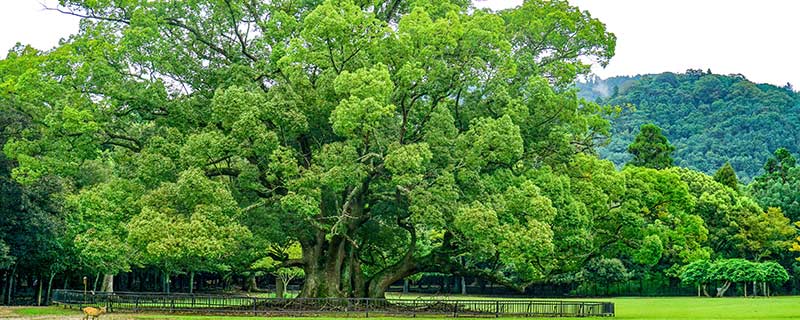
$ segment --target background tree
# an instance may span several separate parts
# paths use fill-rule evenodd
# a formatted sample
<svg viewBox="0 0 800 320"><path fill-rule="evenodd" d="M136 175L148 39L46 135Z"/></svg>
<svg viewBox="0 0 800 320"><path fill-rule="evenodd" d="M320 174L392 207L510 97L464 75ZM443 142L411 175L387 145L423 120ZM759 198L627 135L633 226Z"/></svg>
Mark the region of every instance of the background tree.
<svg viewBox="0 0 800 320"><path fill-rule="evenodd" d="M779 264L773 261L769 261L760 264L759 267L764 280L764 291L766 296L770 296L770 289L769 285L781 284L785 282L790 278L785 268Z"/></svg>
<svg viewBox="0 0 800 320"><path fill-rule="evenodd" d="M710 296L707 290L707 286L712 280L710 271L712 265L710 261L706 260L697 260L683 267L680 276L681 281L686 284L697 286L698 290L697 292L698 298L701 294L701 289L703 295L710 298Z"/></svg>
<svg viewBox="0 0 800 320"><path fill-rule="evenodd" d="M662 133L660 128L654 124L650 123L641 126L640 131L634 140L628 147L628 151L633 157L629 164L636 166L658 169L663 169L672 166L673 160L671 155L675 148L671 145L667 139Z"/></svg>
<svg viewBox="0 0 800 320"><path fill-rule="evenodd" d="M794 221L800 220L800 192L797 191L800 186L800 169L795 166L795 157L782 148L775 151L773 157L769 158L764 166L765 173L755 178L753 182L748 186L749 191L758 202L765 207L773 207L780 208L788 218Z"/></svg>
<svg viewBox="0 0 800 320"><path fill-rule="evenodd" d="M738 179L734 170L730 164L730 162L725 162L725 164L716 171L714 175L714 180L722 184L730 187L734 190L739 191L739 184Z"/></svg>

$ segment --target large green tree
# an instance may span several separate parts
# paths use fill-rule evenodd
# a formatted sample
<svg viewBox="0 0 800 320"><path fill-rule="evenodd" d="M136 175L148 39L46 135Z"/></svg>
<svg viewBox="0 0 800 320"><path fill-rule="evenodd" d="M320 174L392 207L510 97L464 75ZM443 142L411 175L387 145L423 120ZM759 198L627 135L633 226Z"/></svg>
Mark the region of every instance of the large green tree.
<svg viewBox="0 0 800 320"><path fill-rule="evenodd" d="M518 289L545 276L565 260L557 250L578 242L592 216L573 196L555 204L542 184L561 181L556 177L578 152L591 152L594 140L608 131L599 106L579 100L568 84L589 71L589 60L605 65L613 54L615 38L598 20L563 1L530 0L517 8L497 13L470 9L466 1L367 1L363 0L279 1L196 0L176 2L130 0L110 1L64 0L58 10L83 18L80 33L50 52L20 51L19 56L39 62L7 80L7 89L0 95L38 123L5 146L6 155L19 162L12 175L25 185L53 176L69 177L77 189L98 190L92 187L121 177L137 185L132 190L151 190L140 199L125 230L115 225L86 225L121 250L133 250L132 258L170 273L208 270L233 261L237 234L257 236L255 243L300 243L303 257L294 260L277 250L263 250L283 267L301 267L305 276L302 297L357 296L382 297L389 284L419 272L432 271L485 277ZM76 199L78 215L120 217L130 214L125 211L106 213ZM568 208L580 216L561 222L558 208ZM203 248L184 238L187 232L199 232ZM124 269L125 264L98 264L106 273ZM536 180L546 168L556 168L553 180ZM574 234L556 235L553 231L570 229L568 222L581 227ZM96 251L88 241L81 249L84 256ZM668 255L686 255L689 249L670 249ZM653 233L667 232L667 227L653 227ZM666 225L683 223L678 215ZM114 239L128 237L127 247Z"/></svg>

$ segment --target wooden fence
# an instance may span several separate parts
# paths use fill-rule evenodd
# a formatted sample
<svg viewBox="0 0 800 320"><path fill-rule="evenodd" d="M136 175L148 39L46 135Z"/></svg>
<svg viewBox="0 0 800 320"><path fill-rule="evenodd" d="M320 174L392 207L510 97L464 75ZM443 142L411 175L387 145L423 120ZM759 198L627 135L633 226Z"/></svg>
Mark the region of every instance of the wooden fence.
<svg viewBox="0 0 800 320"><path fill-rule="evenodd" d="M429 315L458 317L463 316L494 317L510 316L521 317L570 317L615 316L614 304L609 302L538 300L481 300L415 299L319 298L304 298L286 299L254 297L243 295L168 294L119 292L111 293L87 293L75 290L54 290L52 301L69 308L81 308L85 306L106 306L109 312L142 312L274 316L291 316L340 315L348 317L364 317L390 315L405 316Z"/></svg>

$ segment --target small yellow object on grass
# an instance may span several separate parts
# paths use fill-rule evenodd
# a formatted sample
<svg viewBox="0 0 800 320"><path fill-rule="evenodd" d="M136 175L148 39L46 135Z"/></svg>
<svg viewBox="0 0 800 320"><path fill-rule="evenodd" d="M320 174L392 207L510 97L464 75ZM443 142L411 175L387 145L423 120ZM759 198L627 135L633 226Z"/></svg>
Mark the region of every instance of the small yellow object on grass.
<svg viewBox="0 0 800 320"><path fill-rule="evenodd" d="M86 307L81 310L83 311L84 315L83 319L88 320L91 315L92 319L96 319L101 315L107 312L107 311L106 307L97 308L93 307Z"/></svg>

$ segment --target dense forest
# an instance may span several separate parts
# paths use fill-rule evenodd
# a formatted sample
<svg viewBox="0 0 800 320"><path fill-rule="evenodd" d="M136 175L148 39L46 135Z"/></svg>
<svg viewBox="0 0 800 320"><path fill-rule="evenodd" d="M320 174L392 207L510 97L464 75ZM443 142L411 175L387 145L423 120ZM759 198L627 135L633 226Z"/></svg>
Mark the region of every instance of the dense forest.
<svg viewBox="0 0 800 320"><path fill-rule="evenodd" d="M630 77L617 77L604 80L593 78L579 84L582 96L593 100L598 99L604 103L626 107L619 116L612 119L612 138L608 145L599 149L601 156L619 165L624 164L629 158L625 150L642 124L651 122L662 128L669 139L676 147L675 156L676 165L711 174L728 161L743 181L748 182L763 172L762 166L772 152L782 147L797 153L800 139L800 97L789 84L783 87L753 83L741 75L713 75L710 71L690 70L682 74L668 73Z"/></svg>
<svg viewBox="0 0 800 320"><path fill-rule="evenodd" d="M121 285L128 290L204 290L210 277L243 285L224 288L257 290L258 279L268 275L282 287L293 277L302 281L301 297L382 297L392 284L433 274L478 279L520 292L537 285L599 289L626 282L661 287L703 287L713 283L728 287L756 282L782 292L797 290L796 229L785 214L800 211L788 197L797 195L800 173L790 149L776 149L791 137L790 119L771 119L778 111L794 107L795 94L781 88L724 83L738 78L701 74L673 75L639 80L662 88L687 87L686 96L668 93L658 97L687 103L668 105L675 110L697 104L692 117L723 106L731 95L744 105L767 112L765 120L753 109L748 114L773 133L768 146L742 142L743 154L759 149L751 158L722 157L705 168L682 156L695 142L672 136L674 127L632 123L625 132L609 123L623 104L644 102L651 94L620 86L608 101L597 103L579 97L573 83L613 57L616 38L601 21L562 0L529 0L519 7L498 12L474 9L465 0L376 0L274 1L196 0L178 2L68 0L57 9L82 18L80 31L51 50L41 51L20 44L0 62L0 115L3 155L0 159L0 287L4 303L13 303L15 296L34 293L45 298L52 287L77 288L86 276L92 289L110 291ZM598 158L596 144L616 135L610 149L623 145L626 165ZM745 168L767 168L751 187L739 183L736 174L742 172L746 180L759 172Z"/></svg>

